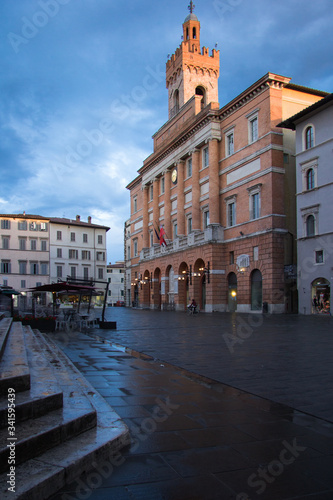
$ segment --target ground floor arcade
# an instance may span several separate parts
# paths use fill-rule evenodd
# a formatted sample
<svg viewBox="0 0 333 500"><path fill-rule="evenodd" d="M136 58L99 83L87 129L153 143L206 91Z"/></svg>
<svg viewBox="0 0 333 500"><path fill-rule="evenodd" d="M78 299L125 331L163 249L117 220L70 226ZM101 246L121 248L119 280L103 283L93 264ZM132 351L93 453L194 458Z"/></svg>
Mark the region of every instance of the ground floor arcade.
<svg viewBox="0 0 333 500"><path fill-rule="evenodd" d="M286 282L284 272L284 240L282 235L270 233L260 237L245 238L238 242L211 243L177 252L165 252L159 257L141 261L131 269L131 302L133 306L143 308L185 310L190 300L195 299L201 311L210 312L216 311L261 312L283 313L292 311L290 305L295 288Z"/></svg>

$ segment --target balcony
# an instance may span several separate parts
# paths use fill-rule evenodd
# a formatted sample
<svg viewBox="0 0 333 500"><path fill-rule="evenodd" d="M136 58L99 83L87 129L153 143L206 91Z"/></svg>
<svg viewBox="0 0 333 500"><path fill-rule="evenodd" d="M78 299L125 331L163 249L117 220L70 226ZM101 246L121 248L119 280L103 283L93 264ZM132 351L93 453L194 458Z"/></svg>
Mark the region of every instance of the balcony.
<svg viewBox="0 0 333 500"><path fill-rule="evenodd" d="M180 236L173 240L167 240L167 246L165 247L156 244L152 247L142 249L140 256L140 262L157 258L177 252L185 250L192 247L205 245L211 243L222 243L224 240L224 228L219 225L211 225L204 231L194 231L186 236Z"/></svg>

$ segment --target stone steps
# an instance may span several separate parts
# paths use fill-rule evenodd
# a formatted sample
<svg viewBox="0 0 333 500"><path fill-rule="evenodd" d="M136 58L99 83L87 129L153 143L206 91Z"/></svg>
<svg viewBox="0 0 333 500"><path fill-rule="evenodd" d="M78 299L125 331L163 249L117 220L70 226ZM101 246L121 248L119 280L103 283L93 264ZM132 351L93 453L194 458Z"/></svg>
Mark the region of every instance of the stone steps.
<svg viewBox="0 0 333 500"><path fill-rule="evenodd" d="M123 447L128 437L128 429L120 418L80 373L66 356L52 341L37 330L32 331L30 327L24 327L19 323L12 323L0 363L0 387L2 391L0 404L0 499L45 500L68 483L101 461L107 460L110 455ZM8 388L15 392L15 436L8 436ZM6 446L9 442L15 451L15 492L8 490L9 486L7 474L9 469L8 456L10 449ZM8 324L2 325L3 319L0 323L0 331L8 329Z"/></svg>
<svg viewBox="0 0 333 500"><path fill-rule="evenodd" d="M8 335L4 351L1 358L0 365L0 396L7 395L8 388L15 388L15 391L18 392L30 389L30 372L27 358L27 354L24 337L23 330L21 323L13 322L10 328L10 332ZM0 320L2 325L4 320Z"/></svg>

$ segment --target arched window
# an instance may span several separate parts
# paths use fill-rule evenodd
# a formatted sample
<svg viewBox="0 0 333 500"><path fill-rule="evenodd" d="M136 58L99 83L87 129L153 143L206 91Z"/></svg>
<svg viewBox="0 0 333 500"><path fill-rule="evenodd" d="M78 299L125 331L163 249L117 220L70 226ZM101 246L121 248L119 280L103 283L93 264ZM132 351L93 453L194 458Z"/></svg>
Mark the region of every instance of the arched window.
<svg viewBox="0 0 333 500"><path fill-rule="evenodd" d="M178 113L179 109L179 91L177 88L174 93L173 100L173 107L172 114L173 116Z"/></svg>
<svg viewBox="0 0 333 500"><path fill-rule="evenodd" d="M196 33L196 27L193 27L193 39L196 39L197 38Z"/></svg>
<svg viewBox="0 0 333 500"><path fill-rule="evenodd" d="M186 40L189 40L189 29L187 26L186 31Z"/></svg>
<svg viewBox="0 0 333 500"><path fill-rule="evenodd" d="M306 222L306 234L309 238L310 237L315 235L315 219L313 215L311 214L307 217Z"/></svg>
<svg viewBox="0 0 333 500"><path fill-rule="evenodd" d="M312 126L308 126L305 132L305 149L309 149L313 147L314 145L314 133L313 128Z"/></svg>
<svg viewBox="0 0 333 500"><path fill-rule="evenodd" d="M306 176L307 184L307 190L315 189L314 188L315 186L314 171L311 167L307 172Z"/></svg>

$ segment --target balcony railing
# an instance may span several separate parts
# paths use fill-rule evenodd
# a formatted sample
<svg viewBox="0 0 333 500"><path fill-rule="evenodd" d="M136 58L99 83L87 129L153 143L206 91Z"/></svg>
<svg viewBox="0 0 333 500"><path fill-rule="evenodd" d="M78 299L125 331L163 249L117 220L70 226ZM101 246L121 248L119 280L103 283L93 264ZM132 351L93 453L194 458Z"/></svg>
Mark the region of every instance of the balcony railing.
<svg viewBox="0 0 333 500"><path fill-rule="evenodd" d="M224 232L223 227L216 225L211 225L204 231L194 231L189 234L190 235L177 237L173 240L167 240L167 246L165 247L156 244L152 247L143 249L140 254L140 260L148 260L171 254L175 252L182 251L194 246L198 246L213 242L216 243L222 243L224 239Z"/></svg>

